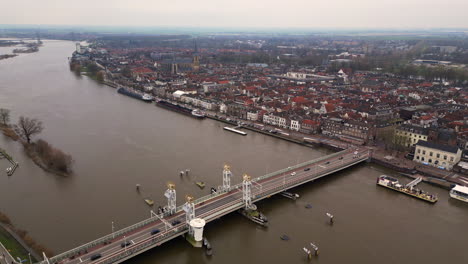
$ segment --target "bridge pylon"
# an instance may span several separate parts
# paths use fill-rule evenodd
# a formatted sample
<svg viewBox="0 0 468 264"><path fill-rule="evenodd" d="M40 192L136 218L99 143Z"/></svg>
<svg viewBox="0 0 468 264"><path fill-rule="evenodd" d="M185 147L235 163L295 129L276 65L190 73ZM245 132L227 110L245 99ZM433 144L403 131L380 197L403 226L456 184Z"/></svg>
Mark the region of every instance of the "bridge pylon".
<svg viewBox="0 0 468 264"><path fill-rule="evenodd" d="M192 235L193 235L193 230L189 224L191 220L195 218L195 210L194 197L190 195L186 195L186 202L182 207L186 214L186 222L189 226L189 234Z"/></svg>
<svg viewBox="0 0 468 264"><path fill-rule="evenodd" d="M168 204L167 208L169 212L169 215L171 215L175 213L176 211L176 195L175 184L170 182L167 185L168 189L166 191L164 195L168 200Z"/></svg>
<svg viewBox="0 0 468 264"><path fill-rule="evenodd" d="M223 191L229 192L231 187L231 181L232 173L228 164L226 164L224 165L223 174Z"/></svg>
<svg viewBox="0 0 468 264"><path fill-rule="evenodd" d="M243 192L243 200L245 204L245 208L248 209L252 208L252 200L251 189L252 185L251 178L249 175L245 174L243 176L242 190Z"/></svg>

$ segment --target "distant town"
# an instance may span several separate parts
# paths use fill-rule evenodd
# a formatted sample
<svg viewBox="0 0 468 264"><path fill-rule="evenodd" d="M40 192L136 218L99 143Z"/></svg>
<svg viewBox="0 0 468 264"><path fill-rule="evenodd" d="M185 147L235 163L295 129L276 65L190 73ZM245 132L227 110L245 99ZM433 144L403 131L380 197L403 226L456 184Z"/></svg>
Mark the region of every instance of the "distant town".
<svg viewBox="0 0 468 264"><path fill-rule="evenodd" d="M108 37L97 38L86 45L77 43L75 52L70 60L71 68L81 73L85 72L114 87L121 87L190 105L224 118L240 121L248 121L251 126L261 128L265 125L278 128L269 132L287 134L296 132L306 135L319 135L355 145L380 146L387 152L386 160L402 156L424 167L444 171L468 173L468 92L466 88L468 84L468 40L436 40L416 38L389 40L377 38L365 40L349 37L287 37L265 38L258 36L232 36L214 35L195 38L185 36L139 37L130 38Z"/></svg>

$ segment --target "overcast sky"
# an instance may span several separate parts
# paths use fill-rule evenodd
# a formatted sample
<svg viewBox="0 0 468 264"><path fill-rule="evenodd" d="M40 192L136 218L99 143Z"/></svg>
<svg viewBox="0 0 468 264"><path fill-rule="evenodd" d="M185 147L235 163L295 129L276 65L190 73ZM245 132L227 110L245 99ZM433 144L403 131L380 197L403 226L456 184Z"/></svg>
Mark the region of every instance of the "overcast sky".
<svg viewBox="0 0 468 264"><path fill-rule="evenodd" d="M0 5L1 9L0 24L30 24L83 25L140 26L242 27L320 28L423 28L468 27L468 0L312 0L155 0L4 0Z"/></svg>

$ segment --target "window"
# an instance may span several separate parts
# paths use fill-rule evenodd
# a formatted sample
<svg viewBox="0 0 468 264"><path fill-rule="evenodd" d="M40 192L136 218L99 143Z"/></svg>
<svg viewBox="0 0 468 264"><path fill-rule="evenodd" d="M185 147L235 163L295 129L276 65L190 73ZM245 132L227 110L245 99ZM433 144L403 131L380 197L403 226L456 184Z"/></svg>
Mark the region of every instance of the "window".
<svg viewBox="0 0 468 264"><path fill-rule="evenodd" d="M421 158L418 156L416 156L416 159L419 160Z"/></svg>
<svg viewBox="0 0 468 264"><path fill-rule="evenodd" d="M432 151L428 154L432 157L433 156L433 152Z"/></svg>
<svg viewBox="0 0 468 264"><path fill-rule="evenodd" d="M426 151L424 149L422 154L425 155L426 153Z"/></svg>
<svg viewBox="0 0 468 264"><path fill-rule="evenodd" d="M429 159L428 162L431 163L432 163L432 159Z"/></svg>
<svg viewBox="0 0 468 264"><path fill-rule="evenodd" d="M418 148L418 154L422 153L421 152L420 148L419 150Z"/></svg>
<svg viewBox="0 0 468 264"><path fill-rule="evenodd" d="M423 157L422 156L421 161L424 161L426 159Z"/></svg>
<svg viewBox="0 0 468 264"><path fill-rule="evenodd" d="M438 152L436 155L437 158L440 158L440 154Z"/></svg>
<svg viewBox="0 0 468 264"><path fill-rule="evenodd" d="M450 158L451 163L452 162L454 161L454 157L452 155Z"/></svg>
<svg viewBox="0 0 468 264"><path fill-rule="evenodd" d="M444 160L447 160L447 155L444 155Z"/></svg>

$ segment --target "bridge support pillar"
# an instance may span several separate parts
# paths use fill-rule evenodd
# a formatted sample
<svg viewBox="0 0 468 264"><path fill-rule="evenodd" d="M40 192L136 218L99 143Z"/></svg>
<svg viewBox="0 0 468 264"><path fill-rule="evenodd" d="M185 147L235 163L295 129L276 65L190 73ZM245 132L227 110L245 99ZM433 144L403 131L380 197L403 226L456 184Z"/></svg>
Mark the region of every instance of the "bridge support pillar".
<svg viewBox="0 0 468 264"><path fill-rule="evenodd" d="M165 196L168 200L168 205L167 207L169 215L171 215L175 213L176 211L176 195L175 184L171 183L168 183L168 188L165 193Z"/></svg>
<svg viewBox="0 0 468 264"><path fill-rule="evenodd" d="M248 209L252 207L252 201L251 188L252 184L250 175L244 174L243 177L242 192L243 190L243 200L245 204L245 208Z"/></svg>
<svg viewBox="0 0 468 264"><path fill-rule="evenodd" d="M230 190L231 181L232 173L230 170L230 166L226 164L224 165L223 174L223 191L229 192Z"/></svg>

